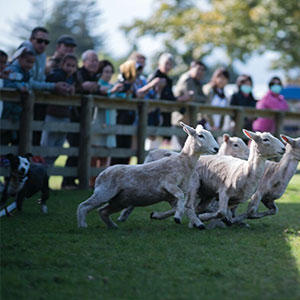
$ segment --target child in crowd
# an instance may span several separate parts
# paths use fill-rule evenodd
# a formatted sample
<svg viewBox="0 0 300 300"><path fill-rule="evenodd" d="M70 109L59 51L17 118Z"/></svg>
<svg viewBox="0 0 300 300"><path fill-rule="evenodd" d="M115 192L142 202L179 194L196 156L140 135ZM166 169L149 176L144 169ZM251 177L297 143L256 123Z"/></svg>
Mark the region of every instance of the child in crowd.
<svg viewBox="0 0 300 300"><path fill-rule="evenodd" d="M75 93L75 88L77 65L77 58L72 54L66 54L62 60L61 64L61 68L56 69L48 75L46 81L51 82L61 82L63 81L69 84L69 94L72 95ZM70 106L54 105L48 105L46 111L45 122L70 122ZM56 132L47 130L43 130L42 135L41 142L41 146L62 147L66 139L67 134L65 131L61 132ZM55 161L57 157L47 157L46 160L47 164L51 166Z"/></svg>
<svg viewBox="0 0 300 300"><path fill-rule="evenodd" d="M207 96L209 100L209 104L215 106L224 107L228 105L228 101L225 95L224 90L225 86L229 83L229 72L224 68L219 68L214 71L209 83L203 86L203 93ZM221 130L224 125L224 116L215 114L208 117L209 121L209 126L207 123L203 124L209 128L207 129L217 130Z"/></svg>
<svg viewBox="0 0 300 300"><path fill-rule="evenodd" d="M100 60L99 63L99 68L98 72L100 76L98 83L102 88L102 90L106 90L108 97L115 97L115 93L116 93L122 90L123 86L120 82L114 85L110 82L114 72L114 68L111 62L107 60ZM99 107L95 106L93 117L93 125L101 126L112 125L116 124L116 109L100 109ZM107 135L98 133L92 134L92 147L103 147L112 148L116 147L116 135ZM96 156L92 157L91 166L99 168L102 167L106 167L110 165L110 157L105 157ZM90 186L94 186L94 182L96 177L91 177Z"/></svg>
<svg viewBox="0 0 300 300"><path fill-rule="evenodd" d="M9 75L4 78L4 82L3 86L9 88L14 88L24 93L29 92L30 88L30 70L32 69L35 62L35 56L33 52L25 47L21 47L18 51L16 58L10 65L8 65L4 71ZM9 119L14 122L18 121L20 118L22 110L22 107L20 103L8 102L4 102L3 106L2 117L4 119ZM1 134L1 143L6 145L10 144L18 144L18 135L17 131L6 131Z"/></svg>

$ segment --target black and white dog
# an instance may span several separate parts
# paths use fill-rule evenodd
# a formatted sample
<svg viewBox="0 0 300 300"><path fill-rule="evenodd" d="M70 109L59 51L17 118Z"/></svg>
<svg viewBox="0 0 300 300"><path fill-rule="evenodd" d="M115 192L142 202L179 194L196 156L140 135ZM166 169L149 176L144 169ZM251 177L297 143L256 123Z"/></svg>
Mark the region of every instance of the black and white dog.
<svg viewBox="0 0 300 300"><path fill-rule="evenodd" d="M0 205L0 209L4 208L7 216L11 215L10 214L5 206L6 202L9 197L16 197L16 206L19 211L21 211L23 202L25 198L29 198L41 190L41 209L43 213L47 213L48 209L46 205L46 201L49 197L49 191L47 170L46 167L41 164L30 163L31 154L27 154L23 156L17 156L12 154L8 154L4 156L10 163L10 173L9 177L5 178L4 191L3 189Z"/></svg>

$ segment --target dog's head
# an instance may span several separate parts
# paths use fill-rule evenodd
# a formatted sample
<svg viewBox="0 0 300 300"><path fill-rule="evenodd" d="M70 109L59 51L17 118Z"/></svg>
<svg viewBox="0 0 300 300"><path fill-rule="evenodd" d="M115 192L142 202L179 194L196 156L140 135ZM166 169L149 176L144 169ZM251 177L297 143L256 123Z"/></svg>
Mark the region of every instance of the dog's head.
<svg viewBox="0 0 300 300"><path fill-rule="evenodd" d="M10 153L4 156L9 160L10 164L11 172L12 174L19 177L23 177L26 176L29 170L30 166L30 157L32 157L32 155L28 153L23 156L18 156Z"/></svg>

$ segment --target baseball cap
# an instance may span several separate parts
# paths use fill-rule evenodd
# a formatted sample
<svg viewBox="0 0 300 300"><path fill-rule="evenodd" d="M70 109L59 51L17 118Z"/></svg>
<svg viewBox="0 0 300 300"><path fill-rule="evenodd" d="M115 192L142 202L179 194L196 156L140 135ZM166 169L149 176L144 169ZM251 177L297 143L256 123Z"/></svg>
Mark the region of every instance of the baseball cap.
<svg viewBox="0 0 300 300"><path fill-rule="evenodd" d="M57 41L57 45L58 44L64 43L62 44L77 46L77 45L74 39L72 39L74 38L68 35L63 35L59 37Z"/></svg>

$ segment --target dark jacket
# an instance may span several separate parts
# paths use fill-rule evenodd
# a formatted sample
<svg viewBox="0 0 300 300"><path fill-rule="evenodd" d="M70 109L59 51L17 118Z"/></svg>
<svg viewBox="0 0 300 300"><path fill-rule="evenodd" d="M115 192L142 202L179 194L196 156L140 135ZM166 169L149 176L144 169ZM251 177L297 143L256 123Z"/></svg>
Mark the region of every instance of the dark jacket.
<svg viewBox="0 0 300 300"><path fill-rule="evenodd" d="M166 79L166 85L163 89L160 96L160 99L165 100L176 101L176 98L173 93L172 88L172 79L158 69L154 72L154 73L149 76L148 81L149 82L153 80L155 78L162 78Z"/></svg>
<svg viewBox="0 0 300 300"><path fill-rule="evenodd" d="M237 91L239 92L234 93L231 98L230 105L240 106L249 107L254 107L256 106L256 102L251 92L248 96L247 98L241 91Z"/></svg>
<svg viewBox="0 0 300 300"><path fill-rule="evenodd" d="M241 91L237 91L239 92L234 93L231 98L230 105L248 107L254 107L256 106L256 102L251 92L248 96L247 98ZM253 120L246 117L245 118L244 125L243 127L248 130L252 130L252 124Z"/></svg>
<svg viewBox="0 0 300 300"><path fill-rule="evenodd" d="M76 82L76 76L74 73L73 75L68 77L66 73L61 69L55 69L47 76L46 81L51 82L66 82L69 84L74 85ZM46 110L46 114L49 115L60 118L69 118L70 116L70 107L68 106L54 105L48 105Z"/></svg>

